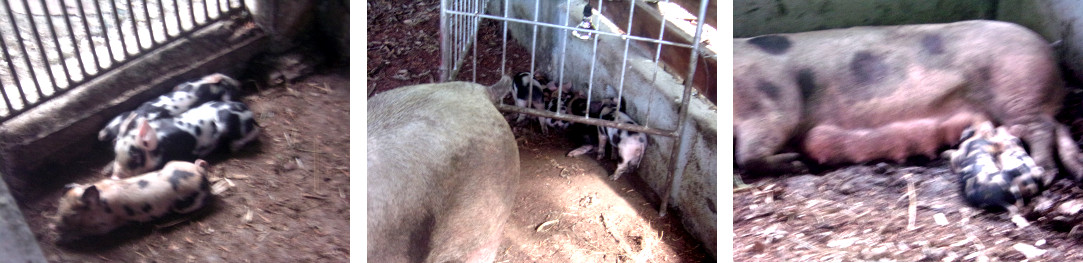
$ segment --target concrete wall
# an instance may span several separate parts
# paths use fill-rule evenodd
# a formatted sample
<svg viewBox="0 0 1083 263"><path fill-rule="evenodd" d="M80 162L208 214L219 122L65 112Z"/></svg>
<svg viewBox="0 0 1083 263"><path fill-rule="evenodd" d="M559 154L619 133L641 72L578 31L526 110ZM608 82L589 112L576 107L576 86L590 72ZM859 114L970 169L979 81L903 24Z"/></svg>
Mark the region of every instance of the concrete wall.
<svg viewBox="0 0 1083 263"><path fill-rule="evenodd" d="M734 22L734 37L749 37L773 33L788 33L867 25L887 25L937 23L977 19L992 19L998 10L1007 9L1002 6L1011 1L985 0L908 0L886 1L852 0L783 0L769 1L747 0L735 0L733 4Z"/></svg>
<svg viewBox="0 0 1083 263"><path fill-rule="evenodd" d="M1046 38L1049 42L1062 41L1055 49L1061 62L1067 68L1068 72L1064 72L1065 76L1083 79L1083 2L1068 0L1019 0L1017 1L1001 1L997 16L997 20L1007 21L1017 23L1034 30Z"/></svg>
<svg viewBox="0 0 1083 263"><path fill-rule="evenodd" d="M689 151L687 159L677 163L684 168L683 176L675 181L675 188L670 197L670 207L677 210L686 229L706 245L710 253L716 254L717 155L717 114L712 104L702 97L693 97L690 103L689 122L687 127ZM624 111L641 124L664 129L675 129L678 117L679 104L684 87L671 75L652 62L654 51L641 49L631 44L623 88L623 96L627 106ZM583 88L584 92L590 79L591 58L594 50L593 42L576 39L561 30L553 29L542 29L539 26L537 48L538 67L552 74L558 73L562 57L566 60L564 66L565 82L571 82L576 89ZM594 99L616 97L620 86L621 68L625 41L616 37L600 37L593 81ZM669 159L675 139L661 136L651 136L644 158L635 174L648 184L658 196L664 195L669 174ZM571 1L571 7L564 6L564 1L542 1L538 21L550 23L564 24L565 15L571 15L572 25L581 20L584 1ZM509 22L509 34L529 49L532 37L532 26ZM535 1L511 1L510 17L532 19ZM492 1L488 13L499 13L501 1ZM616 31L599 23L599 30ZM563 49L560 44L567 40L567 50Z"/></svg>
<svg viewBox="0 0 1083 263"><path fill-rule="evenodd" d="M0 261L13 262L47 262L33 234L27 225L15 199L11 196L8 186L0 179L0 218L4 218L0 222L0 255L3 255L4 259ZM5 176L0 171L0 177Z"/></svg>

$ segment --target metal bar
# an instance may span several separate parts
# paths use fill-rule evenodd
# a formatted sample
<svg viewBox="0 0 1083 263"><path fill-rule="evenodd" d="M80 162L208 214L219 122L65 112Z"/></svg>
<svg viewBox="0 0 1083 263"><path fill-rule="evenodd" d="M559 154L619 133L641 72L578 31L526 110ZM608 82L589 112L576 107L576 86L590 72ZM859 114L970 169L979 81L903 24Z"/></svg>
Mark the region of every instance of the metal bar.
<svg viewBox="0 0 1083 263"><path fill-rule="evenodd" d="M69 37L71 41L73 47L77 49L79 45L78 41L76 39L72 25L71 18L67 11L68 7L66 6L65 1L58 1L61 6L62 12L65 18L65 24L67 29L69 33ZM77 65L84 78L89 74L83 64L84 63L82 55L82 52L75 52L77 60ZM69 76L69 81L72 82L74 81L74 76ZM66 60L64 65L67 66Z"/></svg>
<svg viewBox="0 0 1083 263"><path fill-rule="evenodd" d="M588 91L586 105L588 105L588 109L592 101L594 79L594 75L597 59L597 49L599 40L599 36L595 35L593 39L593 48L591 60L591 64L589 76L588 81ZM604 0L599 0L598 11L597 13L600 14L603 7ZM590 113L589 109L584 112L584 117L589 117ZM591 24L596 24L593 20Z"/></svg>
<svg viewBox="0 0 1083 263"><path fill-rule="evenodd" d="M94 65L95 72L99 72L102 67L100 64L100 60L96 51L96 48L92 40L93 38L85 12L82 0L78 0L76 1L80 19L83 25L84 32L86 33L87 46L90 50L92 54ZM78 52L78 46L76 46L76 52Z"/></svg>
<svg viewBox="0 0 1083 263"><path fill-rule="evenodd" d="M197 22L196 22L194 0L189 0L189 6L188 11L191 19L191 23L193 28L197 26Z"/></svg>
<svg viewBox="0 0 1083 263"><path fill-rule="evenodd" d="M15 110L10 100L5 87L4 83L0 80L0 92L8 109L7 115L5 116L9 116L13 115L11 112Z"/></svg>
<svg viewBox="0 0 1083 263"><path fill-rule="evenodd" d="M591 125L608 127L631 131L646 133L660 136L671 137L676 137L675 131L644 127L640 125L635 125L612 121L605 120L597 118L591 118L567 114L560 114L544 110L520 107L509 105L500 104L495 106L501 111L521 113L537 116L587 124Z"/></svg>
<svg viewBox="0 0 1083 263"><path fill-rule="evenodd" d="M23 37L18 28L18 24L15 19L11 9L9 4L7 9L9 18L12 23L12 26L16 34L15 38L16 42L22 50L22 56L29 72L30 72L35 83L37 85L37 79L36 75L33 70L33 66L29 59L29 53L23 43ZM21 84L17 84L20 95L24 105L29 103L26 98L25 93ZM13 68L11 72L13 78L18 79L19 77L18 73ZM29 13L29 6L23 6L28 10L25 10ZM40 85L35 87L40 90ZM29 21L32 23L34 21ZM6 51L6 45L5 48Z"/></svg>
<svg viewBox="0 0 1083 263"><path fill-rule="evenodd" d="M529 76L532 82L535 78L535 65L536 49L537 37L538 25L534 24L532 28L532 38L530 54L531 54L529 72ZM527 106L531 108L534 103L533 95L534 93L534 88L528 88ZM533 16L533 20L536 21L538 20L540 5L540 1L535 1L534 11Z"/></svg>
<svg viewBox="0 0 1083 263"><path fill-rule="evenodd" d="M573 27L537 22L528 20L483 14L478 17L489 19L502 20L500 21L521 23L553 28L575 30L595 34L615 37L628 38L634 40L655 43L687 48L691 48L693 46L689 44L680 43L637 36L627 34L621 34L604 31L584 29ZM457 15L470 15L472 14L462 12L449 10L447 13ZM601 4L599 4L599 13L601 9Z"/></svg>
<svg viewBox="0 0 1083 263"><path fill-rule="evenodd" d="M163 38L163 41L166 41L170 39L169 32L166 20L166 14L165 12L164 5L161 0L157 0L159 15L160 22L161 24Z"/></svg>
<svg viewBox="0 0 1083 263"><path fill-rule="evenodd" d="M661 17L660 22L660 28L658 40L661 41L664 39L664 34L666 26L665 12L660 12ZM662 46L662 44L658 43L660 44L655 44L657 45L655 58L654 58L653 62L656 63L659 61L660 57L660 53ZM668 4L668 0L666 1Z"/></svg>
<svg viewBox="0 0 1083 263"><path fill-rule="evenodd" d="M617 111L621 111L624 84L627 67L628 55L631 40L626 38L623 53L621 71L618 88L617 105ZM629 1L630 5L629 10L628 24L627 31L629 35L632 31L633 19L634 17L635 1Z"/></svg>
<svg viewBox="0 0 1083 263"><path fill-rule="evenodd" d="M687 140L688 135L684 132L686 124L688 112L688 107L695 74L696 65L699 55L699 49L701 42L703 22L705 19L707 7L709 0L702 0L697 20L698 20L695 36L693 42L693 48L690 53L689 69L688 76L685 80L678 122L678 130L679 138L674 144L670 160L670 170L674 172L668 179L666 191L659 209L659 216L665 216L669 198L673 191L674 183L677 178L682 176L683 170L683 166L677 166L678 159L686 154L687 146L684 142Z"/></svg>
<svg viewBox="0 0 1083 263"><path fill-rule="evenodd" d="M568 37L569 33L567 29L562 29L562 38L561 46L562 48L560 60L560 66L558 70L558 74L557 85L563 85L564 70L566 59L566 53L568 41ZM558 91L556 112L561 114L563 105L563 95L562 93L565 87L561 86L556 90ZM569 10L565 12L565 18L564 25L566 26L570 24L570 15L571 9L570 4L570 0L565 0L565 7Z"/></svg>
<svg viewBox="0 0 1083 263"><path fill-rule="evenodd" d="M476 83L477 81L477 60L478 56L477 49L477 40L478 36L477 31L479 27L480 18L476 15L474 17L472 32L473 38L472 42L473 50L473 60L472 81ZM479 0L474 1L476 4L474 8L475 14L479 14L481 9L480 7L481 1Z"/></svg>
<svg viewBox="0 0 1083 263"><path fill-rule="evenodd" d="M203 0L203 9L205 17L204 22L205 23L210 23L211 20L210 15L210 8L208 2L210 0Z"/></svg>
<svg viewBox="0 0 1083 263"><path fill-rule="evenodd" d="M3 51L4 60L8 66L9 72L12 72L12 77L16 84L16 89L18 90L19 81L14 69L14 65L11 61L9 53L6 42L2 36L0 36L0 47ZM9 111L7 116L13 115L12 111L16 110L15 109L10 99L4 86L2 81L0 81L0 94L2 94ZM6 4L5 9L10 16L11 12L10 7L10 3ZM14 30L19 30L15 26L13 19L11 23Z"/></svg>
<svg viewBox="0 0 1083 263"><path fill-rule="evenodd" d="M131 0L127 0L129 18L131 19L131 24L132 35L135 36L136 46L136 50L135 54L138 54L144 50L139 36L137 27L136 22L135 12L131 12L134 9L131 3Z"/></svg>
<svg viewBox="0 0 1083 263"><path fill-rule="evenodd" d="M179 3L177 3L181 0L172 0L175 15L173 15L176 25L176 31L178 36L180 32L183 32L183 29L182 24L180 18L180 14Z"/></svg>
<svg viewBox="0 0 1083 263"><path fill-rule="evenodd" d="M38 48L39 54L44 64L42 66L46 67L48 76L53 85L52 84L54 91L56 88L56 80L52 68L48 66L48 57L46 56L45 49L41 41L41 34L37 31L37 26L29 9L29 4L27 0L22 1L24 7L26 7L26 15L31 27L33 34L33 38ZM34 80L39 98L44 96L41 85L38 79L35 76ZM28 69L32 72L34 72L34 66L28 64ZM25 55L29 58L29 53ZM48 20L48 16L44 17ZM45 9L44 5L42 9Z"/></svg>
<svg viewBox="0 0 1083 263"><path fill-rule="evenodd" d="M440 68L440 81L449 81L450 70L448 61L450 57L448 53L451 49L449 48L448 37L447 33L445 32L448 28L447 6L447 0L440 0L440 30L439 35L441 46L441 54L442 56Z"/></svg>
<svg viewBox="0 0 1083 263"><path fill-rule="evenodd" d="M146 28L148 32L148 38L150 46L148 49L154 48L157 44L154 37L153 22L149 14L149 0L143 0L142 7L144 14Z"/></svg>
<svg viewBox="0 0 1083 263"><path fill-rule="evenodd" d="M70 79L70 73L66 65L63 53L60 46L60 42L56 32L52 17L47 17L46 21L49 26L49 32L52 37L54 46L58 57L58 62L63 70L65 75L65 79ZM39 1L47 13L49 13L45 0ZM59 83L54 77L54 84L59 88Z"/></svg>
<svg viewBox="0 0 1083 263"><path fill-rule="evenodd" d="M115 25L118 38L121 44L123 58L118 58L118 61L122 60L128 57L129 55L126 42L124 38L124 35L122 31L122 24L119 17L119 8L117 8L116 1L109 1L112 9L113 17L115 21Z"/></svg>
<svg viewBox="0 0 1083 263"><path fill-rule="evenodd" d="M503 44L501 62L501 75L508 75L508 71L506 69L506 64L507 42L508 20L503 20ZM508 4L508 0L505 0L503 4L504 18L508 17L508 9L509 11Z"/></svg>
<svg viewBox="0 0 1083 263"><path fill-rule="evenodd" d="M99 1L93 1L95 6L95 10L98 14L99 21L101 28L102 34L105 40L106 47L109 59L109 65L116 64L116 59L113 54L113 49L109 38L108 29L109 27L105 24L104 14L102 11Z"/></svg>

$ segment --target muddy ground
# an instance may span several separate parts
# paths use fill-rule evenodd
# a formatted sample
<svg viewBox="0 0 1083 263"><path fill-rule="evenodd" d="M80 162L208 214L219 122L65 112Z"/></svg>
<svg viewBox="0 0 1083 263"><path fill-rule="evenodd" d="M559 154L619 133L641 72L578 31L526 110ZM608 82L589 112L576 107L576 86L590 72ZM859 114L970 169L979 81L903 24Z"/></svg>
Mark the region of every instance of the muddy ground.
<svg viewBox="0 0 1083 263"><path fill-rule="evenodd" d="M674 213L658 219L656 201L647 201L642 192L645 188L635 187L628 175L614 182L604 178L615 169L615 160L600 164L589 157L566 158L567 152L577 147L559 134L539 135L537 125L515 128L522 170L516 204L495 262L714 262L700 243L684 231ZM401 86L435 82L439 76L439 2L405 1L368 1L368 66L367 71L369 96ZM477 82L487 85L494 83L500 78L502 44L500 23L483 19L479 31ZM529 70L530 53L513 39L509 39L506 65L510 74ZM473 66L467 66L459 79L470 80L473 74Z"/></svg>
<svg viewBox="0 0 1083 263"><path fill-rule="evenodd" d="M190 216L182 216L124 228L107 235L64 246L55 245L57 236L49 227L49 217L54 216L63 185L71 182L90 183L105 177L99 173L112 159L112 153L104 145L81 161L46 172L56 179L37 183L38 189L29 189L29 195L19 205L49 262L346 262L349 258L349 199L350 195L349 146L349 80L346 70L342 68L319 73L286 86L248 90L242 101L249 105L262 131L257 142L248 145L235 154L219 153L209 157L211 182L221 191L212 204Z"/></svg>

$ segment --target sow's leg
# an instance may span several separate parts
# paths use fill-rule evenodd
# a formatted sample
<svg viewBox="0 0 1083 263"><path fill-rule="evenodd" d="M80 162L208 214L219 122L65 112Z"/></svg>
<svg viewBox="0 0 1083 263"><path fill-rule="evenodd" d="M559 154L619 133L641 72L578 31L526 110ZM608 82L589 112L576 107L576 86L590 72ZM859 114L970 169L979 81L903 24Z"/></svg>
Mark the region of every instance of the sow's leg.
<svg viewBox="0 0 1083 263"><path fill-rule="evenodd" d="M499 248L502 229L511 212L519 174L519 159L517 145L507 123L485 94L486 87L471 83L454 82L404 87L379 94L368 100L368 260L374 262L493 262Z"/></svg>

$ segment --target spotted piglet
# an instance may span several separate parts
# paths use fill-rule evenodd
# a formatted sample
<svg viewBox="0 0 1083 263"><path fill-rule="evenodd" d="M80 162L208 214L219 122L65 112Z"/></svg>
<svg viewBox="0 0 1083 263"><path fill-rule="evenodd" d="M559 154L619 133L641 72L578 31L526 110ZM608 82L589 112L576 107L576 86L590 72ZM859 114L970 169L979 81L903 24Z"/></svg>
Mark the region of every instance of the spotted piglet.
<svg viewBox="0 0 1083 263"><path fill-rule="evenodd" d="M194 162L174 161L167 163L161 171L152 172L120 180L106 179L90 185L68 184L67 191L60 199L57 215L53 225L60 235L58 242L62 243L74 241L85 237L106 234L117 228L133 222L148 222L172 213L183 214L193 212L203 207L212 195L207 177L207 163L201 159Z"/></svg>
<svg viewBox="0 0 1083 263"><path fill-rule="evenodd" d="M1008 210L1013 215L1018 213L1027 200L1039 194L1042 186L1039 177L1045 170L1036 164L1023 148L1020 139L1013 136L1003 127L996 128L989 122L983 122L963 131L959 149L951 154L950 160L952 171L960 175L962 183L962 194L969 204L976 207L994 210Z"/></svg>
<svg viewBox="0 0 1083 263"><path fill-rule="evenodd" d="M132 116L146 117L149 121L164 118L171 118L180 114L195 106L211 101L231 101L237 98L240 82L220 73L214 73L197 80L183 83L175 87L173 91L162 95L153 100L144 103L133 111L125 112L113 118L99 133L98 137L100 141L106 142L115 140L120 131L122 122Z"/></svg>
<svg viewBox="0 0 1083 263"><path fill-rule="evenodd" d="M221 145L228 144L231 151L236 151L257 137L259 129L254 120L253 115L246 105L240 102L231 102L211 101L181 114L175 118L151 120L144 118L129 118L123 127L136 127L130 132L122 130L123 137L118 138L114 148L116 158L112 165L112 178L122 178L159 168L167 161L178 160L190 161L207 156ZM138 124L127 125L130 121Z"/></svg>
<svg viewBox="0 0 1083 263"><path fill-rule="evenodd" d="M589 140L598 144L595 148L592 144L584 145L568 153L569 158L587 153L592 150L596 151L598 160L602 160L606 154L608 147L616 147L615 152L622 158L616 170L610 177L611 180L617 180L622 175L632 169L638 167L647 145L647 135L643 133L602 126L597 126L597 140ZM623 112L617 110L616 103L611 99L607 99L602 102L603 105L600 111L600 119L634 125L638 124L629 116Z"/></svg>
<svg viewBox="0 0 1083 263"><path fill-rule="evenodd" d="M634 168L638 167L647 145L647 135L644 133L618 129L610 127L598 126L600 143L599 141L598 158L600 159L606 154L605 146L607 142L610 146L615 147L616 152L621 157L621 161L618 165L614 173L610 176L610 180L616 180L623 174ZM618 111L615 105L602 109L601 119L613 121L626 124L638 125L633 119L622 111Z"/></svg>

